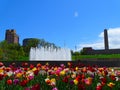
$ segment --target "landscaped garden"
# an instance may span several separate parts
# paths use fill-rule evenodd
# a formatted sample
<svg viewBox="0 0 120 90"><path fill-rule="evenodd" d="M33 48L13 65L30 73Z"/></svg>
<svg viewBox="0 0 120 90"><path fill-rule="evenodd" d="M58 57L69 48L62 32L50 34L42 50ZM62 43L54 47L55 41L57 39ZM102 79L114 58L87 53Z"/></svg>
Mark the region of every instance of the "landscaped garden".
<svg viewBox="0 0 120 90"><path fill-rule="evenodd" d="M68 62L67 65L63 64L57 65L51 65L48 63L44 64L38 63L35 65L24 62L19 66L16 66L16 63L13 63L8 66L5 66L4 63L0 62L0 90L120 90L120 68L118 67L99 67L95 65L94 66L86 65L80 63L76 64L71 63L73 62Z"/></svg>

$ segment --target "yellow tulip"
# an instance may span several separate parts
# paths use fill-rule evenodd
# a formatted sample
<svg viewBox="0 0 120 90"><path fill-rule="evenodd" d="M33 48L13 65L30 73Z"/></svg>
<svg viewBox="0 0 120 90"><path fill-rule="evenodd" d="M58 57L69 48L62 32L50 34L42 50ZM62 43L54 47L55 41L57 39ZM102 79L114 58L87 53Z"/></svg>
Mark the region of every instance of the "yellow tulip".
<svg viewBox="0 0 120 90"><path fill-rule="evenodd" d="M76 72L79 68L77 67L75 68Z"/></svg>
<svg viewBox="0 0 120 90"><path fill-rule="evenodd" d="M64 76L65 75L65 71L64 70L60 72L60 75Z"/></svg>
<svg viewBox="0 0 120 90"><path fill-rule="evenodd" d="M35 66L32 70L32 71L36 71L37 69Z"/></svg>
<svg viewBox="0 0 120 90"><path fill-rule="evenodd" d="M22 75L22 73L17 73L16 76L18 78L20 78Z"/></svg>
<svg viewBox="0 0 120 90"><path fill-rule="evenodd" d="M4 70L2 69L0 69L0 73L3 73Z"/></svg>
<svg viewBox="0 0 120 90"><path fill-rule="evenodd" d="M112 88L114 85L115 87L115 84L111 82L107 84L108 86Z"/></svg>
<svg viewBox="0 0 120 90"><path fill-rule="evenodd" d="M74 79L73 81L76 86L78 84L78 80Z"/></svg>
<svg viewBox="0 0 120 90"><path fill-rule="evenodd" d="M57 79L53 78L52 77L51 82L56 82L56 80Z"/></svg>

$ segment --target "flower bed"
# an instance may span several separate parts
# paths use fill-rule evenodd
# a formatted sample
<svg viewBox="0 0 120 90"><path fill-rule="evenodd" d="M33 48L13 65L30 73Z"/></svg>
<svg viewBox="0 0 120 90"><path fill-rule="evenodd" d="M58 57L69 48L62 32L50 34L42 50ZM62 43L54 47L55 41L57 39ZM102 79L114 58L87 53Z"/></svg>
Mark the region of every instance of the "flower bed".
<svg viewBox="0 0 120 90"><path fill-rule="evenodd" d="M119 67L115 68L107 67L100 67L87 65L86 67L85 65L78 63L80 64L74 65L70 62L65 66L64 64L58 65L60 66L54 65L49 65L49 63L47 63L44 65L43 65L39 63L36 65L26 63L22 63L22 67L16 67L14 62L13 64L9 65L9 67L4 65L4 63L0 62L0 90L120 90L120 69Z"/></svg>

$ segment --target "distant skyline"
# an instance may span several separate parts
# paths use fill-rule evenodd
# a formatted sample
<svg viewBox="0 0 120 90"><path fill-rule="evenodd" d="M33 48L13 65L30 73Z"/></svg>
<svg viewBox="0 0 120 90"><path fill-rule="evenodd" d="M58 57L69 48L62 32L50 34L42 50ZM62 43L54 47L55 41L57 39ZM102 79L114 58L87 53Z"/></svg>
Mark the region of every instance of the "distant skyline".
<svg viewBox="0 0 120 90"><path fill-rule="evenodd" d="M20 42L21 46L22 44L23 39L28 38L35 38L44 39L49 42L54 43L58 46L62 47L66 47L75 50L75 46L77 50L79 50L83 47L92 47L95 49L103 49L104 47L103 34L105 28L108 29L109 45L110 48L120 48L120 11L119 13L120 7L120 0L91 0L0 0L0 41L4 40L5 38L5 33L6 29L15 29L20 38Z"/></svg>

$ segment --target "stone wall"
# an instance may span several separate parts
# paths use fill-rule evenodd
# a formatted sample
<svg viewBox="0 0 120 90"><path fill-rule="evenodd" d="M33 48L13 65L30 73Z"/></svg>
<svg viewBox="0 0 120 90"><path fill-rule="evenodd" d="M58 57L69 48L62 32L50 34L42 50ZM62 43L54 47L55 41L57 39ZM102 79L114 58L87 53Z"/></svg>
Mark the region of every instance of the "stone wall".
<svg viewBox="0 0 120 90"><path fill-rule="evenodd" d="M106 50L87 50L86 49L85 54L89 55L102 54L120 54L120 49L110 49Z"/></svg>
<svg viewBox="0 0 120 90"><path fill-rule="evenodd" d="M73 61L60 61L62 60L58 61L20 61L14 60L16 61L1 61L6 65L4 66L8 66L13 63L16 63L15 67L16 66L21 66L23 62L27 62L27 63L36 65L38 63L44 64L49 63L51 65L58 65L59 66L61 64L65 64L66 66L68 62L74 63L73 64L74 66L82 64L89 65L93 66L96 65L100 67L120 67L120 58L116 58L104 59L106 58L100 59L89 59L91 58L87 59L89 58L80 60Z"/></svg>

